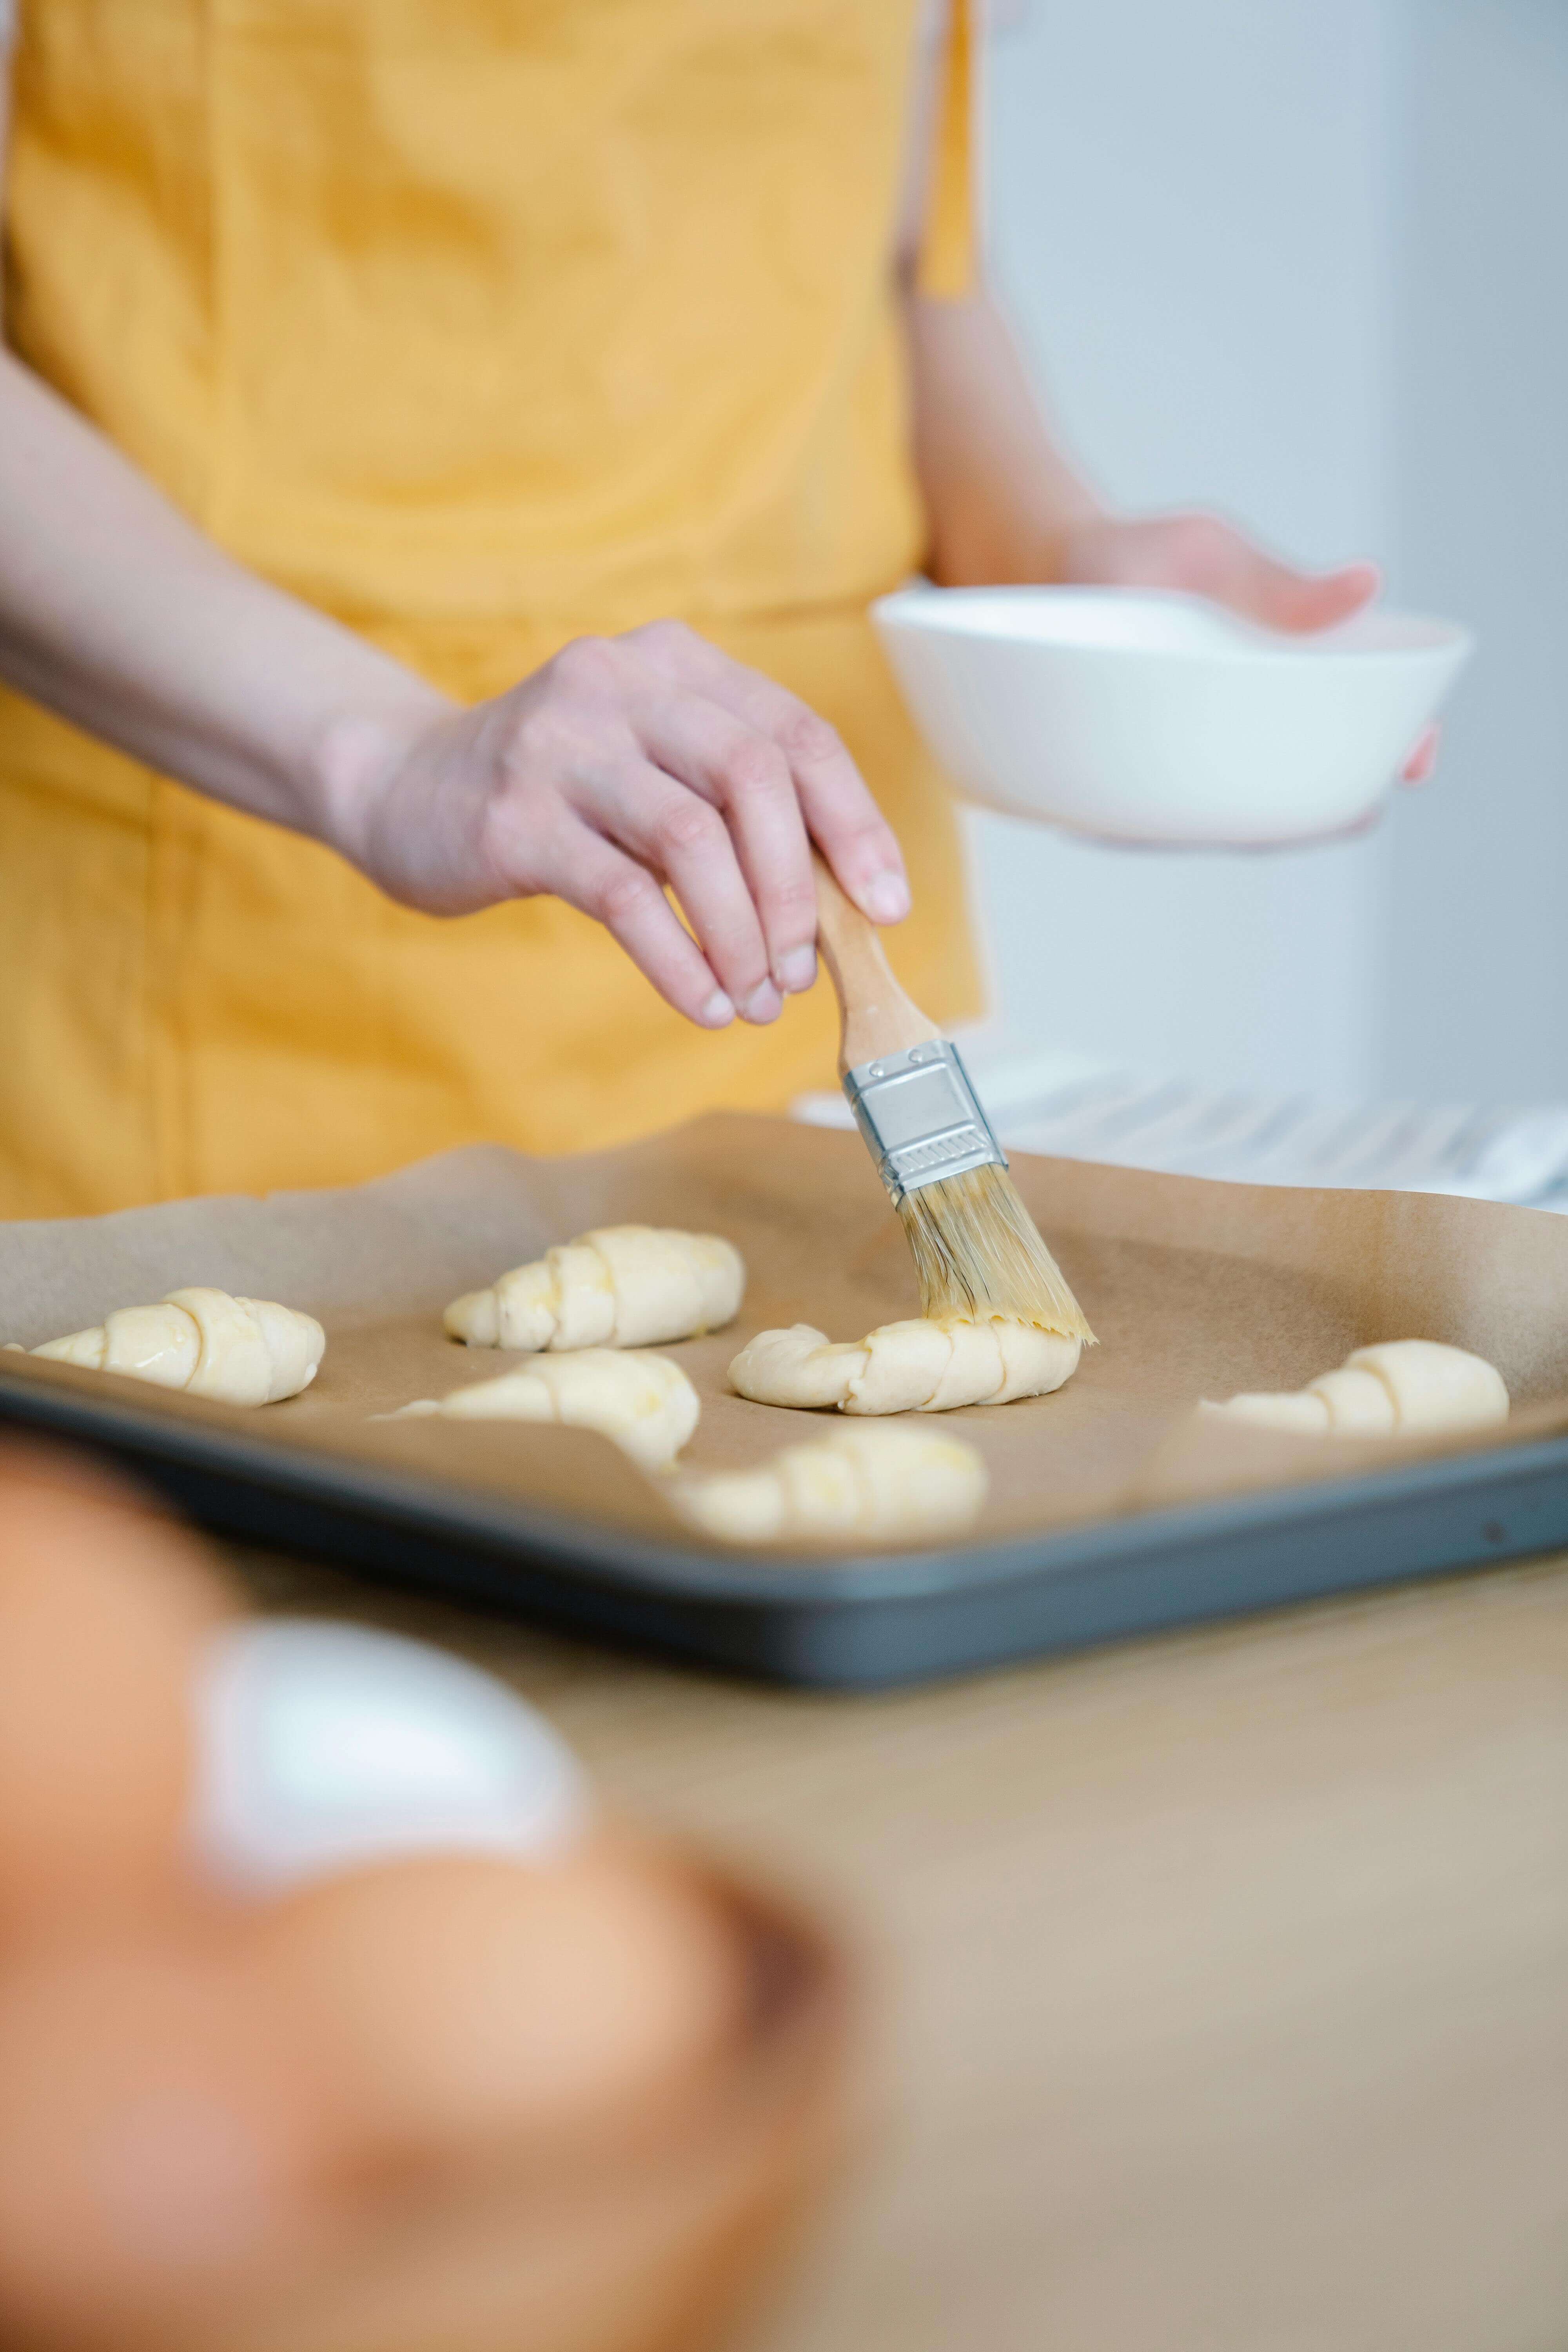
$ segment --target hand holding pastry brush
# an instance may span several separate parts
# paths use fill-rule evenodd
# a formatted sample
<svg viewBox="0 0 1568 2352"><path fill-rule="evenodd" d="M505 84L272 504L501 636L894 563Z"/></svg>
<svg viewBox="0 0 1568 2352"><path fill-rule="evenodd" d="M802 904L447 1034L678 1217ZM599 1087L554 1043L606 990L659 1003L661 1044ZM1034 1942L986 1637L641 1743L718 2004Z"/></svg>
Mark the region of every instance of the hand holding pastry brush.
<svg viewBox="0 0 1568 2352"><path fill-rule="evenodd" d="M902 1223L915 1262L924 1316L1016 1319L1092 1344L1093 1333L1018 1193L957 1050L908 997L890 971L876 928L847 898L819 857L815 859L819 949L839 1001L843 1025L839 1066L845 1094Z"/></svg>

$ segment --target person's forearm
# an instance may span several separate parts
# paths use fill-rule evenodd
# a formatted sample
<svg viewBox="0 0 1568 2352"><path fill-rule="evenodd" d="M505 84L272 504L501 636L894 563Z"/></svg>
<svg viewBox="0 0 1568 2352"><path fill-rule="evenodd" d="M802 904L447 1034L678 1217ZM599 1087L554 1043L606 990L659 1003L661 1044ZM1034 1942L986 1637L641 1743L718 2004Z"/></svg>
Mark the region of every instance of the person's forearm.
<svg viewBox="0 0 1568 2352"><path fill-rule="evenodd" d="M600 920L672 1005L703 1026L770 1019L816 975L813 844L846 891L873 921L895 922L910 910L899 844L833 727L788 691L668 618L612 638L578 639L488 703L459 707L354 635L229 561L74 412L12 359L0 354L0 677L144 761L237 807L328 842L396 901L431 914L457 914L548 892Z"/></svg>
<svg viewBox="0 0 1568 2352"><path fill-rule="evenodd" d="M928 569L942 585L1049 581L1063 576L1065 543L1076 528L1102 515L1102 507L1054 445L1009 328L991 298L982 292L963 300L928 300L910 290L907 304L912 380L915 461L929 523Z"/></svg>
<svg viewBox="0 0 1568 2352"><path fill-rule="evenodd" d="M1198 595L1276 631L1306 632L1331 627L1359 610L1378 589L1376 566L1358 561L1326 572L1306 572L1269 553L1224 517L1197 509L1142 516L1119 514L1102 506L1053 443L1007 323L987 295L959 300L923 299L914 291L909 239L900 265L906 289L916 467L928 516L927 569L942 586L1034 583ZM1414 748L1404 774L1413 783L1431 773L1436 735L1429 729Z"/></svg>
<svg viewBox="0 0 1568 2352"><path fill-rule="evenodd" d="M214 546L95 430L10 354L0 352L0 678L124 751L232 805L340 845L354 793L383 751L452 707L436 690L350 631L246 571Z"/></svg>

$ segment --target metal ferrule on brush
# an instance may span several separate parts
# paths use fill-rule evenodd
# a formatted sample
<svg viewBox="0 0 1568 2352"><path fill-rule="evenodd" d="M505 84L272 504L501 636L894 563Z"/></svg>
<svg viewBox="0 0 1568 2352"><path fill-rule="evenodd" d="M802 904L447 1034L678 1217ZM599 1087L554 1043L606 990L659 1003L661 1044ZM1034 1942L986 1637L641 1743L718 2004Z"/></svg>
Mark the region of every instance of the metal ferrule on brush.
<svg viewBox="0 0 1568 2352"><path fill-rule="evenodd" d="M932 1040L853 1067L843 1078L844 1091L895 1207L911 1192L989 1164L1007 1165L972 1087L958 1050L945 1040Z"/></svg>

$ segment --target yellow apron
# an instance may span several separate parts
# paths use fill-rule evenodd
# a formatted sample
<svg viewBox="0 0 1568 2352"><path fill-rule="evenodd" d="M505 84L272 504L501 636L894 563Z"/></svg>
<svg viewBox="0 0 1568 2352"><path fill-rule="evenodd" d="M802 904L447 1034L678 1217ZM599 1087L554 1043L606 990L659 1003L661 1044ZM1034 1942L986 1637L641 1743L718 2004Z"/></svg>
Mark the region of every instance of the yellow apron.
<svg viewBox="0 0 1568 2352"><path fill-rule="evenodd" d="M976 1007L955 832L942 786L910 731L864 612L920 562L923 528L908 458L901 341L889 267L914 55L917 0L22 0L9 197L6 330L15 347L241 562L340 618L465 700L500 692L570 638L674 613L805 698L838 725L904 843L918 910L894 944L907 984L941 1018ZM700 1034L666 1008L597 926L547 898L446 923L396 908L321 846L202 801L13 696L0 695L0 1214L84 1213L189 1192L355 1181L451 1144L495 1137L535 1152L603 1146L720 1104L772 1108L830 1076L833 1014L821 986L769 1030ZM933 240L936 279L952 280L951 218Z"/></svg>

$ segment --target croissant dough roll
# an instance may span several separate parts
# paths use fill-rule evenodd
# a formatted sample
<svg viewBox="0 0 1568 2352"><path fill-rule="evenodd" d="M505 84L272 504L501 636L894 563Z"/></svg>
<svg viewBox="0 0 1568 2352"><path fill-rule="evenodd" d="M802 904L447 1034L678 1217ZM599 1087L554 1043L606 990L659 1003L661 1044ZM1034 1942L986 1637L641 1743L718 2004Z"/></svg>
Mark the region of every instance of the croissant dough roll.
<svg viewBox="0 0 1568 2352"><path fill-rule="evenodd" d="M595 1230L500 1276L489 1288L458 1297L445 1311L446 1330L471 1346L497 1346L533 1352L603 1347L631 1348L672 1341L721 1327L735 1317L743 1294L746 1271L739 1252L723 1238L633 1224Z"/></svg>
<svg viewBox="0 0 1568 2352"><path fill-rule="evenodd" d="M834 1427L827 1434L784 1449L755 1471L719 1474L683 1485L677 1498L683 1512L708 1534L734 1544L842 1537L868 1539L952 1533L971 1524L984 1504L987 1485L986 1467L974 1447L930 1430L876 1424Z"/></svg>
<svg viewBox="0 0 1568 2352"><path fill-rule="evenodd" d="M1432 1432L1493 1424L1508 1419L1510 1396L1501 1374L1487 1359L1446 1344L1419 1339L1378 1343L1352 1352L1347 1368L1364 1370L1378 1378L1394 1400L1397 1427Z"/></svg>
<svg viewBox="0 0 1568 2352"><path fill-rule="evenodd" d="M880 1327L858 1343L830 1343L819 1329L805 1324L760 1333L731 1360L730 1383L741 1395L766 1403L807 1409L831 1406L856 1416L946 1411L972 1404L1002 1402L1054 1391L1077 1370L1082 1341L999 1317L977 1323L954 1318L913 1318Z"/></svg>
<svg viewBox="0 0 1568 2352"><path fill-rule="evenodd" d="M822 1331L804 1323L758 1333L731 1360L727 1373L731 1385L740 1394L759 1402L804 1409L842 1406L853 1382L864 1375L868 1355L867 1343L830 1343Z"/></svg>
<svg viewBox="0 0 1568 2352"><path fill-rule="evenodd" d="M1394 1433L1398 1423L1394 1400L1388 1388L1368 1370L1350 1362L1307 1383L1307 1392L1319 1398L1326 1408L1330 1430L1339 1434L1385 1435Z"/></svg>
<svg viewBox="0 0 1568 2352"><path fill-rule="evenodd" d="M227 1403L248 1406L280 1401L302 1391L314 1378L325 1349L325 1332L313 1317L272 1302L232 1296L217 1289L199 1286L178 1289L156 1305L115 1310L102 1323L31 1349L38 1357L121 1374Z"/></svg>
<svg viewBox="0 0 1568 2352"><path fill-rule="evenodd" d="M1341 1369L1317 1377L1300 1392L1247 1392L1207 1409L1258 1424L1305 1433L1378 1435L1443 1433L1495 1424L1507 1419L1510 1400L1498 1369L1480 1357L1443 1343L1409 1339L1380 1343L1354 1351Z"/></svg>
<svg viewBox="0 0 1568 2352"><path fill-rule="evenodd" d="M1328 1434L1331 1426L1329 1402L1320 1393L1304 1390L1291 1392L1242 1392L1222 1402L1205 1400L1202 1411L1263 1426L1304 1434Z"/></svg>
<svg viewBox="0 0 1568 2352"><path fill-rule="evenodd" d="M607 1349L586 1349L541 1361L451 1392L442 1400L416 1402L388 1419L438 1414L453 1418L509 1419L587 1427L610 1437L647 1470L663 1469L670 1464L696 1428L700 1411L697 1393L684 1371L668 1359Z"/></svg>

